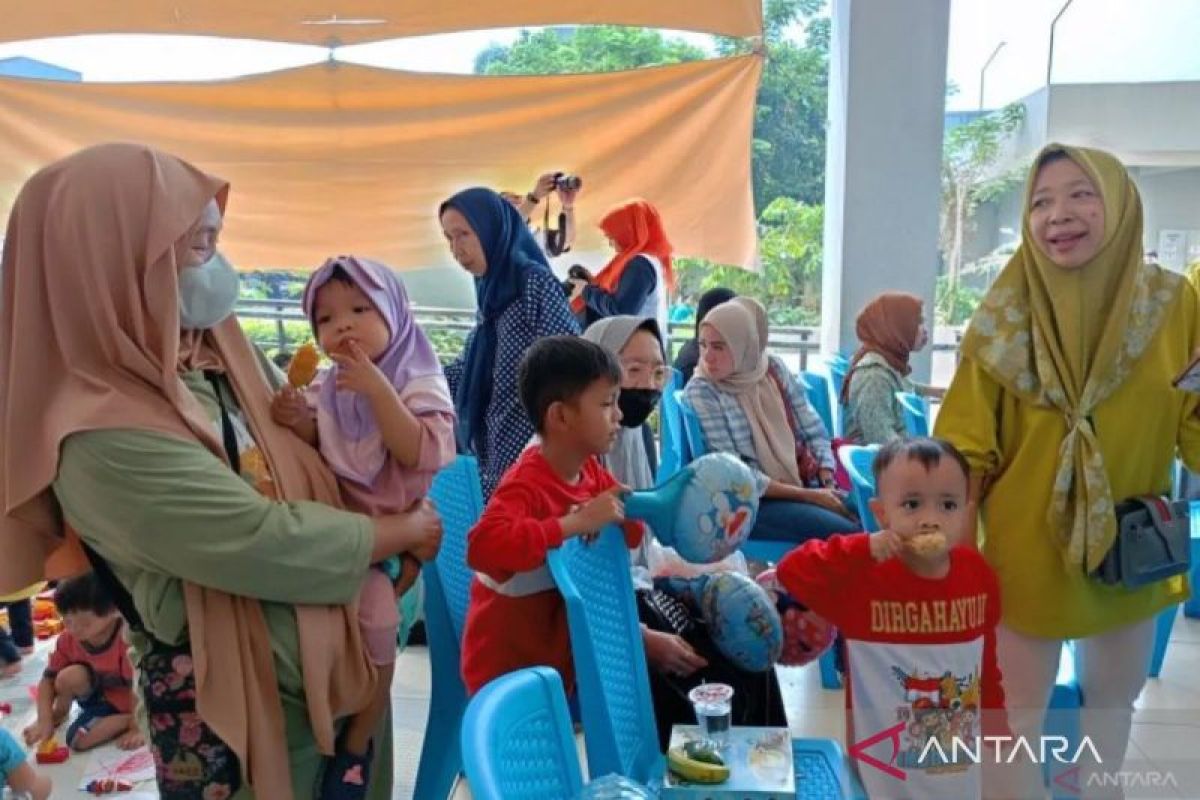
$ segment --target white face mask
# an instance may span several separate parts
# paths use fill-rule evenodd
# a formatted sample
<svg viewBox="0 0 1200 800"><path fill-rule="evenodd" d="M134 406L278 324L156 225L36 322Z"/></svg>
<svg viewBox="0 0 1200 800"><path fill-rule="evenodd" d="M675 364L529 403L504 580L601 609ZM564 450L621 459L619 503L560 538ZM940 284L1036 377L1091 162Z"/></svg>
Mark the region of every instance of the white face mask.
<svg viewBox="0 0 1200 800"><path fill-rule="evenodd" d="M218 251L201 266L183 268L178 275L180 306L180 328L186 330L202 330L212 328L234 312L240 288L240 275Z"/></svg>

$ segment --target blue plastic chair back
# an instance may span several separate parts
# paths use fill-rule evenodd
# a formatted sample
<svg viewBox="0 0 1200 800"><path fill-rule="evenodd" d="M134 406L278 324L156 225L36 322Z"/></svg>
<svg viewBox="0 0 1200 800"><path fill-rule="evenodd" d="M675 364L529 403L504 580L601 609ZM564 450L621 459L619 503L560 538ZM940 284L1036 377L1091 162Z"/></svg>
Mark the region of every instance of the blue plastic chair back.
<svg viewBox="0 0 1200 800"><path fill-rule="evenodd" d="M683 457L686 444L677 396L683 387L682 373L672 368L670 372L670 379L664 389L659 409L660 421L660 443L659 464L656 482L662 483L676 473L684 464Z"/></svg>
<svg viewBox="0 0 1200 800"><path fill-rule="evenodd" d="M879 445L861 446L848 446L840 447L838 455L851 480L852 486L852 496L865 531L877 531L879 526L869 507L869 501L875 496L875 487L872 466L879 449Z"/></svg>
<svg viewBox="0 0 1200 800"><path fill-rule="evenodd" d="M914 437L927 437L929 433L928 418L926 404L923 398L915 393L901 392L896 392L895 397L901 409L908 435Z"/></svg>
<svg viewBox="0 0 1200 800"><path fill-rule="evenodd" d="M472 795L476 800L574 800L582 787L582 777L562 681L557 672L547 667L534 667L513 672L495 679L480 690L467 707L461 731L461 742L464 764Z"/></svg>
<svg viewBox="0 0 1200 800"><path fill-rule="evenodd" d="M845 410L841 402L843 388L850 365L850 361L839 355L827 357L826 361L830 376L830 407L837 410L833 435L838 436L845 436Z"/></svg>
<svg viewBox="0 0 1200 800"><path fill-rule="evenodd" d="M621 529L609 525L591 545L576 536L548 554L548 566L565 601L584 730L589 775L598 776L615 773L647 785L661 785L665 761L660 753L641 632L630 571L628 550Z"/></svg>
<svg viewBox="0 0 1200 800"><path fill-rule="evenodd" d="M450 612L456 640L461 641L467 613L473 571L468 567L466 558L468 533L480 518L484 505L477 461L473 456L461 455L435 477L429 496L435 504L443 520L444 535L441 548L435 562L437 577L442 585Z"/></svg>
<svg viewBox="0 0 1200 800"><path fill-rule="evenodd" d="M676 395L676 401L678 405L684 433L684 440L686 444L683 450L683 459L681 465L685 465L708 452L708 445L698 416L681 390Z"/></svg>
<svg viewBox="0 0 1200 800"><path fill-rule="evenodd" d="M415 797L447 798L462 767L459 728L467 702L466 688L461 678L461 643L473 573L466 564L467 535L482 513L483 500L476 458L463 455L436 476L429 495L442 516L444 532L439 555L423 567L422 576L425 587L424 617L430 652L432 680L430 705L415 787Z"/></svg>
<svg viewBox="0 0 1200 800"><path fill-rule="evenodd" d="M827 434L832 435L834 427L829 380L826 376L810 371L801 372L801 382L806 390L806 399L824 423Z"/></svg>

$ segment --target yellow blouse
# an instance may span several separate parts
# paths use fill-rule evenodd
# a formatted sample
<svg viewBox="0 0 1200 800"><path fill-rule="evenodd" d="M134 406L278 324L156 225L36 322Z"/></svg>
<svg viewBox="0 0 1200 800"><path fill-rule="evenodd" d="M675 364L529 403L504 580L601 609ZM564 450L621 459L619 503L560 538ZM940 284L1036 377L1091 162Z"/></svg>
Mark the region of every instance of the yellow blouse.
<svg viewBox="0 0 1200 800"><path fill-rule="evenodd" d="M975 474L989 477L991 484L981 509L983 552L997 573L1002 590L1003 623L1017 632L1052 638L1082 638L1137 622L1189 597L1188 580L1180 577L1133 590L1103 585L1064 564L1059 536L1049 528L1048 515L1059 450L1068 430L1064 419L1056 409L1035 406L1005 390L972 359L963 358L935 423L937 435L961 449ZM1176 390L1170 383L1189 361L1200 340L1197 292L1185 285L1150 344L1125 382L1092 415L1115 501L1139 495L1169 493L1176 452L1191 470L1200 470L1200 421L1195 414L1200 396Z"/></svg>

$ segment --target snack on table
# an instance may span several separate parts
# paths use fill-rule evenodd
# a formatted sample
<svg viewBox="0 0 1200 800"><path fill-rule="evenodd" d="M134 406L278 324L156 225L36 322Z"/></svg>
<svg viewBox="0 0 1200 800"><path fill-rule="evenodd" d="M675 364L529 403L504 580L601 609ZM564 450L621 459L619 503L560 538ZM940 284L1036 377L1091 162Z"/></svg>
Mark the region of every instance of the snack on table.
<svg viewBox="0 0 1200 800"><path fill-rule="evenodd" d="M295 388L301 389L309 385L317 374L320 356L315 345L311 342L305 342L295 353L289 365L287 372L289 384Z"/></svg>
<svg viewBox="0 0 1200 800"><path fill-rule="evenodd" d="M947 550L947 541L945 535L938 526L928 526L909 540L909 548L918 555L926 557L939 555Z"/></svg>

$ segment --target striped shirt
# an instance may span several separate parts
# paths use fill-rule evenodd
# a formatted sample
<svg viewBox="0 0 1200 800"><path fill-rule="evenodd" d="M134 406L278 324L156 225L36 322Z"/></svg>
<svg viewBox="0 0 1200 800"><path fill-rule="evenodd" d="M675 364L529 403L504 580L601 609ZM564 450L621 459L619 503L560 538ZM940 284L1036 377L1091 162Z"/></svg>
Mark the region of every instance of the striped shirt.
<svg viewBox="0 0 1200 800"><path fill-rule="evenodd" d="M733 453L762 475L757 455L750 422L736 395L721 391L710 381L696 372L685 388L685 397L697 415L710 451ZM788 368L781 360L772 355L769 359L771 369L782 378L787 391L787 398L798 426L796 433L798 442L808 447L822 469L834 470L836 466L829 434L819 416L808 403L805 394Z"/></svg>

